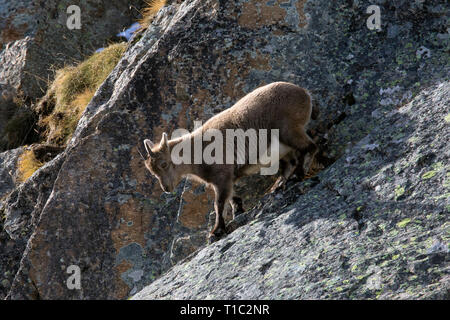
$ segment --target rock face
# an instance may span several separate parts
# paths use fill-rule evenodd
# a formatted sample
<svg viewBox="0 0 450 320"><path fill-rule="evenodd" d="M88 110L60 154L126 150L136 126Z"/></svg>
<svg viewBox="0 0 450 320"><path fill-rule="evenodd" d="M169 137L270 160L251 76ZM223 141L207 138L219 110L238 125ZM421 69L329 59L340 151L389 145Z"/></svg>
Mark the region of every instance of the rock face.
<svg viewBox="0 0 450 320"><path fill-rule="evenodd" d="M449 70L445 2L377 1L382 13L382 31L368 30L366 5L355 1L315 1L197 0L171 5L161 10L152 25L133 44L89 104L67 149L30 179L46 181L42 190L37 185L21 188L6 200L5 229L10 240L24 239L27 243L8 296L12 299L110 299L125 298L154 282L135 298L184 297L183 290L198 298L320 297L324 298L405 297L444 297L448 278L445 272L447 238L444 233L448 196L444 191L448 186L447 114ZM291 185L285 192L267 195L256 207L232 223L238 228L225 239L202 250L189 262L179 264L154 283L162 273L203 245L209 213L212 209L212 194L201 186L182 182L173 194L162 194L159 185L144 168L137 149L144 137L158 142L163 132L179 128L193 129L193 120L206 120L260 85L281 80L293 82L310 90L321 110L319 121L311 123L311 132L319 141L322 159L340 159L315 179ZM241 185L245 208L251 209L266 188L261 181ZM66 284L70 264L81 268L81 290L70 290ZM406 162L422 156L424 160L419 163ZM427 92L421 89L440 82ZM25 205L16 199L30 199ZM424 154L433 151L430 161Z"/></svg>
<svg viewBox="0 0 450 320"><path fill-rule="evenodd" d="M225 239L202 250L188 262L178 265L136 295L134 299L403 299L449 299L450 280L448 270L449 260L448 235L450 151L448 145L450 134L449 104L450 100L450 81L421 92L414 100L398 110L381 114L380 124L329 168L318 175L318 179L294 185L286 192L268 195L252 213L257 219L235 231Z"/></svg>
<svg viewBox="0 0 450 320"><path fill-rule="evenodd" d="M19 268L19 264L28 241L39 220L40 214L45 204L51 193L53 184L57 176L62 161L62 157L56 157L53 161L39 170L31 177L12 191L9 194L5 201L0 201L0 262L0 274L2 275L0 291L1 297L4 298L8 293L13 279ZM22 152L19 147L18 152Z"/></svg>
<svg viewBox="0 0 450 320"><path fill-rule="evenodd" d="M19 40L34 32L38 23L35 18L35 14L38 6L30 0L16 1L0 0L0 50L2 50L7 43Z"/></svg>
<svg viewBox="0 0 450 320"><path fill-rule="evenodd" d="M0 0L0 110L3 103L19 94L32 99L38 98L44 95L48 79L52 77L52 72L66 63L71 63L82 60L86 55L91 54L95 49L103 46L107 40L115 36L121 29L130 24L132 20L137 18L137 13L135 9L130 10L130 6L140 8L144 2L139 0L129 1L118 0L110 1L86 1L79 5L81 14L81 29L70 29L65 25L72 12L67 13L67 8L74 3L68 0L62 1L36 1L28 0L16 1Z"/></svg>
<svg viewBox="0 0 450 320"><path fill-rule="evenodd" d="M10 286L18 267L26 242L10 241L10 238L4 229L4 222L5 218L4 213L4 200L8 195L17 185L17 172L18 160L23 152L23 147L14 149L0 153L0 262L0 272L1 276L0 283L0 298L4 298L9 290Z"/></svg>
<svg viewBox="0 0 450 320"><path fill-rule="evenodd" d="M0 154L0 179L1 183L0 188L0 200L11 191L13 190L16 185L16 176L18 160L20 156L23 152L23 148L18 148L1 153Z"/></svg>

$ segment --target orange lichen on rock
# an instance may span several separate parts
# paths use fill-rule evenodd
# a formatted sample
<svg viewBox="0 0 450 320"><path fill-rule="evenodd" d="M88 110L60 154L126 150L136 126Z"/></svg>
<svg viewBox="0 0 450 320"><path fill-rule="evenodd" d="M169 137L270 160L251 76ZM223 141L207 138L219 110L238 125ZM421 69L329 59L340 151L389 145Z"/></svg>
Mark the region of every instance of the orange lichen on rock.
<svg viewBox="0 0 450 320"><path fill-rule="evenodd" d="M137 146L136 146L132 148L131 152L132 156L130 162L130 167L133 174L133 177L135 177L137 181L136 191L140 193L145 194L146 192L147 191L142 189L142 185L146 183L149 183L149 177L147 173L149 171L145 168L144 161L139 154ZM146 156L145 152L142 148L142 146L140 151L145 158Z"/></svg>
<svg viewBox="0 0 450 320"><path fill-rule="evenodd" d="M304 6L307 0L298 0L297 5L296 3L297 10L299 17L299 25L297 25L301 28L305 27L307 24L307 20L306 16L304 12Z"/></svg>
<svg viewBox="0 0 450 320"><path fill-rule="evenodd" d="M286 18L286 10L280 7L281 0L277 0L275 5L268 5L266 1L252 0L248 2L243 4L242 10L238 20L239 25L251 29L256 29L260 28L264 26L268 26L280 23Z"/></svg>
<svg viewBox="0 0 450 320"><path fill-rule="evenodd" d="M249 73L248 65L248 61L241 62L237 64L230 61L226 65L223 71L222 71L226 80L225 86L221 90L224 96L230 98L233 103L237 102L240 98L244 96L245 94L243 90L243 81L240 79L244 79Z"/></svg>
<svg viewBox="0 0 450 320"><path fill-rule="evenodd" d="M249 63L252 68L260 70L269 71L271 70L271 67L269 63L270 59L271 58L267 55L263 55L258 52L257 52L255 56L253 58L252 55L248 55L248 59Z"/></svg>
<svg viewBox="0 0 450 320"><path fill-rule="evenodd" d="M201 185L198 183L193 181L192 187L184 192L182 197L183 201L183 205L179 220L181 224L191 229L197 229L203 226L206 222L206 216L210 211L214 210L213 206L214 196L213 191L207 188L203 194L195 194L194 190L195 190Z"/></svg>
<svg viewBox="0 0 450 320"><path fill-rule="evenodd" d="M150 225L152 214L151 212L144 212L143 206L138 203L138 199L131 198L124 203L114 206L106 204L105 208L109 215L120 217L121 220L118 224L117 228L111 231L111 236L117 253L123 247L133 242L139 244L143 247L145 247L146 243L144 236L146 231L150 229ZM120 212L111 212L114 210Z"/></svg>
<svg viewBox="0 0 450 320"><path fill-rule="evenodd" d="M209 91L205 89L197 89L197 91L193 94L193 98L194 102L198 105L202 105L211 104L213 101L212 97Z"/></svg>
<svg viewBox="0 0 450 320"><path fill-rule="evenodd" d="M118 265L114 266L114 269L118 272L114 273L116 274L115 279L115 295L116 295L118 299L123 299L127 297L130 289L120 276L122 274L129 270L133 266L128 261L122 260Z"/></svg>
<svg viewBox="0 0 450 320"><path fill-rule="evenodd" d="M24 22L19 24L15 23L15 20L22 20L20 19L15 19L23 15L24 17L29 15L28 8L19 8L12 12L11 11L11 15L6 18L3 24L3 28L0 31L0 48L2 48L2 45L6 45L7 43L22 39L26 33L29 26L28 22Z"/></svg>

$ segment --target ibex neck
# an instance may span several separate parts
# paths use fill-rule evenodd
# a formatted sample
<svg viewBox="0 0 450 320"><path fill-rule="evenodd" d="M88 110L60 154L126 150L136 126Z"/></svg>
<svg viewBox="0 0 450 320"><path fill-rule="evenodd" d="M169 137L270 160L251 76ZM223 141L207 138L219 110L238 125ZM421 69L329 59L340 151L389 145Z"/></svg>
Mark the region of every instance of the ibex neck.
<svg viewBox="0 0 450 320"><path fill-rule="evenodd" d="M195 164L194 152L195 150L194 143L194 139L195 135L193 132L181 137L169 140L169 146L172 153L174 147L181 143L181 142L186 141L185 148L190 148L190 158L180 164L175 164L176 169L180 175L180 176L184 176L192 174L202 178L202 163L198 164ZM177 156L179 155L176 151L173 156ZM201 150L201 154L203 154L203 150ZM173 163L173 158L172 161Z"/></svg>

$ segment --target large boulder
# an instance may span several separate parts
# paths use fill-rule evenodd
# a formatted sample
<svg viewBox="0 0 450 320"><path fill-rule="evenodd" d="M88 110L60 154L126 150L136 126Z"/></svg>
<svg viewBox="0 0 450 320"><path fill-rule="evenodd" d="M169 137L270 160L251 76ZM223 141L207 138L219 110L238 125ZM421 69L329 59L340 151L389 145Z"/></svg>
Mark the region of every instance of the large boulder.
<svg viewBox="0 0 450 320"><path fill-rule="evenodd" d="M356 247L346 251L343 242L330 242L329 250L346 252L343 259L353 262L359 259L358 224L348 211L348 206L358 200L342 199L356 193L363 200L374 196L373 192L359 193L351 191L385 162L394 161L377 155L365 172L341 166L345 152L372 131L384 133L386 113L408 102L423 88L448 76L449 66L447 48L445 1L435 1L432 5L400 0L394 2L378 1L382 14L382 31L369 30L366 25L366 6L360 2L315 1L197 0L171 5L161 10L151 26L133 44L90 102L67 149L45 167L55 178L46 189L36 191L42 207L21 209L20 204L11 197L7 201L5 224L10 235L18 234L12 226L31 226L27 244L8 297L12 299L42 298L89 299L114 299L128 297L155 280L174 264L205 245L205 233L213 196L203 187L187 181L180 184L174 194L163 194L157 182L144 167L137 150L144 137L159 141L162 132L180 128L192 129L194 120L205 120L236 102L242 96L263 84L280 80L290 81L309 89L321 110L320 120L311 123L311 133L319 140L322 159L342 159L325 173L339 194L322 186L306 190L305 199L297 203L299 188L295 184L290 192L272 194L279 205L270 208L273 215L282 214L278 220L273 216L271 224L258 221L237 229L232 235L208 248L190 264L181 265L191 267L205 260L213 267L220 257L217 247L224 253L234 249L233 241L242 236L249 241L236 242L236 251L242 253L245 248L259 250L275 252L286 245L288 252L317 241L319 234L331 240L341 226ZM258 181L240 186L239 191L248 210L267 188ZM78 265L81 271L81 290L72 290L66 285L69 265ZM378 206L387 224L392 218L383 201L369 202L364 206ZM342 224L324 223L316 226L315 222L307 223L299 213L316 220L337 220L345 213ZM142 297L171 296L167 291L153 287ZM237 287L236 297L249 297L254 287ZM385 246L373 246L368 254L391 255ZM300 224L312 229L301 236L294 233L285 237L288 230L297 230ZM310 273L322 281L333 279L329 273ZM183 272L177 267L168 275L173 279ZM270 291L259 290L253 297L270 296ZM202 291L210 277L203 277L198 286ZM263 261L266 271L279 262ZM224 275L236 269L237 260L229 261L232 266ZM291 206L293 211L283 215L283 206ZM292 265L292 272L300 272L302 266ZM441 113L442 104L436 103L436 115ZM430 219L429 231L438 230ZM311 289L316 289L316 281L310 280ZM168 276L156 283L169 283ZM356 212L363 210L363 203L355 208ZM211 291L212 295L221 296L221 291ZM241 266L252 263L244 259ZM345 262L341 272L347 274ZM271 207L268 201L259 205ZM35 173L37 179L44 168ZM293 255L289 263L300 256ZM395 224L405 221L392 219Z"/></svg>
<svg viewBox="0 0 450 320"><path fill-rule="evenodd" d="M22 96L28 99L35 99L44 95L49 81L53 76L53 72L64 65L83 60L83 58L104 45L125 27L132 23L138 16L137 8L141 8L145 4L143 0L85 1L79 5L81 16L81 29L69 29L66 23L72 12L67 13L67 8L75 3L67 0L34 1L30 0L16 1L0 0L0 112L3 105L16 96ZM2 128L0 119L0 133Z"/></svg>
<svg viewBox="0 0 450 320"><path fill-rule="evenodd" d="M25 250L27 243L39 220L40 214L51 193L53 186L55 180L62 162L62 157L56 157L52 162L45 165L23 183L19 185L15 173L16 171L14 166L9 172L11 180L7 198L0 202L0 298L5 298L9 291L14 278L19 268L19 264ZM13 150L20 154L23 152L23 147ZM8 154L12 151L7 151L2 154ZM7 182L8 176L6 176L5 183ZM14 159L17 167L17 161L14 157ZM13 188L15 181L16 189Z"/></svg>
<svg viewBox="0 0 450 320"><path fill-rule="evenodd" d="M381 114L380 124L329 168L320 173L314 184L309 181L293 186L288 192L272 194L261 202L261 206L255 209L256 219L249 224L236 230L225 239L202 250L188 262L178 265L136 295L134 299L410 299L449 299L450 285L448 266L450 259L448 235L448 216L450 212L450 151L447 144L450 139L450 81L423 91L411 102L399 109Z"/></svg>
<svg viewBox="0 0 450 320"><path fill-rule="evenodd" d="M16 1L2 0L0 2L0 52L7 43L13 42L24 38L28 35L34 33L39 23L39 22L36 18L36 12L39 6L36 2L29 0Z"/></svg>

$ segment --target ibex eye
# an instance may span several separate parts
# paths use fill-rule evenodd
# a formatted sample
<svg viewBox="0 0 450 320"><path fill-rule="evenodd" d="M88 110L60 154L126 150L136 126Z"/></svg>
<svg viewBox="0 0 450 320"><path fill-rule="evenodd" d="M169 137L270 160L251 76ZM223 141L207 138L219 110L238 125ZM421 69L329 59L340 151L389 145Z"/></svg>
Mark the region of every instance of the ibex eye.
<svg viewBox="0 0 450 320"><path fill-rule="evenodd" d="M168 163L164 161L160 163L160 167L163 169L166 169L168 167Z"/></svg>

